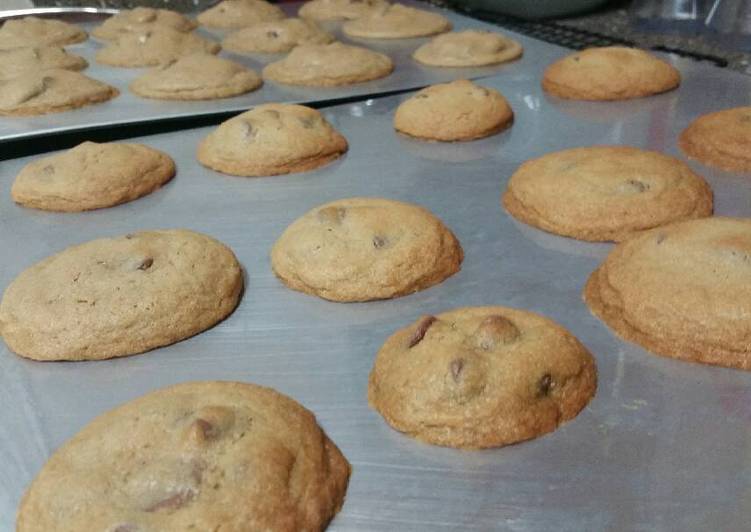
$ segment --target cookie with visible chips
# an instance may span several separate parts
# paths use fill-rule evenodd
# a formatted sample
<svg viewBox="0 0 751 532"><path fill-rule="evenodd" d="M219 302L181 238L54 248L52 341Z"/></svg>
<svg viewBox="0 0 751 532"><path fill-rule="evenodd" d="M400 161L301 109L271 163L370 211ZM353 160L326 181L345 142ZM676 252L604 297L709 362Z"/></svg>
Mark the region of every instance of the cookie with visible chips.
<svg viewBox="0 0 751 532"><path fill-rule="evenodd" d="M219 29L236 29L250 26L262 22L285 19L285 14L279 7L263 0L224 0L199 14L197 20L203 26Z"/></svg>
<svg viewBox="0 0 751 532"><path fill-rule="evenodd" d="M230 314L238 303L243 285L242 271L233 253L228 247L208 236L187 230L142 231L119 237L98 239L66 249L39 262L23 271L6 289L0 304L0 333L10 350L21 356L41 361L64 360L97 360L137 354L182 340L210 328Z"/></svg>
<svg viewBox="0 0 751 532"><path fill-rule="evenodd" d="M34 16L26 16L28 17L10 19L3 23L0 29L0 50L29 47L50 46L62 46L82 42L88 40L88 34L78 27L60 20L41 18Z"/></svg>
<svg viewBox="0 0 751 532"><path fill-rule="evenodd" d="M333 301L345 302L364 301L398 297L422 290L441 282L460 270L463 254L462 248L453 233L434 215L422 207L397 201L377 198L350 198L332 202L313 209L291 224L273 246L270 259L274 273L290 288Z"/></svg>
<svg viewBox="0 0 751 532"><path fill-rule="evenodd" d="M597 374L594 359L584 346L568 331L551 320L530 312L502 307L474 307L457 309L434 316L425 316L389 337L378 352L369 378L368 402L395 429L427 443L466 449L499 447L538 437L554 430L561 424L574 418L588 403L597 389Z"/></svg>
<svg viewBox="0 0 751 532"><path fill-rule="evenodd" d="M303 4L300 8L298 13L300 17L312 20L321 21L332 21L351 20L363 17L388 7L389 3L387 0L311 0Z"/></svg>
<svg viewBox="0 0 751 532"><path fill-rule="evenodd" d="M703 115L692 122L681 134L679 138L679 145L682 151L691 158L709 166L732 172L751 172L751 107L737 107Z"/></svg>
<svg viewBox="0 0 751 532"><path fill-rule="evenodd" d="M466 67L494 65L518 59L523 53L522 46L517 42L499 33L482 30L466 30L445 33L437 36L421 46L411 56L417 61L425 65L441 67Z"/></svg>
<svg viewBox="0 0 751 532"><path fill-rule="evenodd" d="M197 24L183 15L173 10L144 7L138 7L131 9L122 9L116 14L106 20L99 26L92 31L92 35L103 40L115 40L124 33L142 33L157 27L165 26L181 32L189 32L196 28Z"/></svg>
<svg viewBox="0 0 751 532"><path fill-rule="evenodd" d="M259 23L232 33L225 38L222 43L223 48L232 52L242 54L265 53L276 53L287 52L300 44L325 44L335 41L334 36L320 28L314 21L296 18L289 18L281 20Z"/></svg>
<svg viewBox="0 0 751 532"><path fill-rule="evenodd" d="M644 97L669 91L676 88L680 84L681 78L679 71L668 63L643 50L617 46L589 48L567 56L550 65L545 71L542 82L543 89L549 93L564 99L583 100L620 100Z"/></svg>
<svg viewBox="0 0 751 532"><path fill-rule="evenodd" d="M479 86L468 80L458 80L452 82L434 85L421 90L400 104L394 115L394 128L401 133L425 140L450 141L467 141L490 136L509 127L513 121L513 111L501 93L496 90Z"/></svg>
<svg viewBox="0 0 751 532"><path fill-rule="evenodd" d="M163 65L171 62L181 57L198 53L217 54L222 47L218 43L200 36L194 33L181 32L168 27L155 27L151 29L138 32L124 33L114 40L109 42L95 54L95 58L98 63L119 67L142 67Z"/></svg>
<svg viewBox="0 0 751 532"><path fill-rule="evenodd" d="M570 149L551 153L526 162L511 176L501 201L507 211L520 221L552 233L590 241L619 241L641 231L683 220L711 216L713 207L713 194L707 182L678 159L656 152L623 146L595 146Z"/></svg>
<svg viewBox="0 0 751 532"><path fill-rule="evenodd" d="M346 22L342 27L343 33L351 37L374 39L396 39L422 37L433 35L451 30L452 24L446 17L434 12L413 8L398 3L376 10L371 14Z"/></svg>
<svg viewBox="0 0 751 532"><path fill-rule="evenodd" d="M269 388L240 382L209 381L182 383L141 396L97 417L56 450L25 492L18 511L17 532L79 532L88 531L127 532L205 530L233 532L282 531L323 531L343 504L351 469L345 457L319 426L313 414L292 399Z"/></svg>

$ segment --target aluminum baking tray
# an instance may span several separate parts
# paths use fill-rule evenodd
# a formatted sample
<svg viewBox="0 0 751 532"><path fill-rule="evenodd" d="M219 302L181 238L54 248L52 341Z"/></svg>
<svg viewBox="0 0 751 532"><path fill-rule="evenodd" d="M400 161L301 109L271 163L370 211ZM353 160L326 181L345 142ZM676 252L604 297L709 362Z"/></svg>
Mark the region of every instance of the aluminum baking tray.
<svg viewBox="0 0 751 532"><path fill-rule="evenodd" d="M8 194L14 176L30 158L0 162L0 289L32 263L72 244L142 229L184 227L210 234L231 246L247 271L247 289L236 313L214 328L185 341L141 355L110 361L74 363L36 363L16 357L0 343L0 531L11 531L21 493L54 449L99 413L161 386L195 379L236 379L272 386L310 408L355 468L345 503L330 531L619 531L747 531L751 522L751 373L659 358L620 340L588 312L579 295L585 280L612 246L585 243L550 235L514 222L498 201L509 175L526 159L554 150L597 143L625 144L677 153L675 138L696 114L747 102L751 78L680 59L671 59L685 74L680 90L643 100L607 104L564 102L544 96L537 81L547 63L569 51L542 43L529 44L523 70L482 80L505 93L517 115L513 128L495 137L468 143L442 144L414 141L392 132L393 111L404 96L392 96L324 109L326 116L350 141L350 152L331 165L310 173L264 178L225 177L196 163L195 147L210 129L189 130L136 139L173 155L179 174L161 190L129 204L82 214L45 213L14 206ZM529 309L553 318L572 331L594 353L599 371L598 395L574 421L539 439L497 450L461 451L425 445L392 430L366 404L366 384L375 353L389 334L420 316L460 306L496 304ZM403 298L359 304L331 303L287 289L271 273L268 256L271 245L291 221L322 202L357 195L383 196L418 203L431 209L455 231L467 254L461 272L437 286ZM717 214L747 216L751 211L751 182L747 176L732 176L691 163L714 187Z"/></svg>
<svg viewBox="0 0 751 532"><path fill-rule="evenodd" d="M393 74L379 80L342 87L328 88L298 87L267 82L259 90L237 97L215 100L181 102L141 98L129 91L128 84L147 70L142 68L116 68L96 63L93 56L103 44L94 37L83 43L67 46L67 50L85 57L91 65L83 73L120 89L119 96L107 102L65 112L31 117L0 117L0 144L8 141L81 129L101 128L120 124L146 122L240 111L264 102L318 103L333 100L405 90L460 78L476 78L503 72L513 75L524 70L519 61L504 65L473 68L441 68L422 66L410 57L412 52L429 38L382 41L348 38L341 33L339 24L325 24L341 41L362 45L389 55L396 65ZM54 17L75 22L89 32L114 11L88 8L43 8L39 9L0 12L0 19L31 14ZM222 51L220 55L240 62L260 73L264 65L282 58L286 54L260 54L245 56ZM440 12L452 20L456 28L498 28L491 25L419 2L412 1L422 8ZM197 32L206 37L221 40L225 32L200 28ZM290 15L296 14L301 2L282 5ZM524 44L532 41L526 37L513 35Z"/></svg>

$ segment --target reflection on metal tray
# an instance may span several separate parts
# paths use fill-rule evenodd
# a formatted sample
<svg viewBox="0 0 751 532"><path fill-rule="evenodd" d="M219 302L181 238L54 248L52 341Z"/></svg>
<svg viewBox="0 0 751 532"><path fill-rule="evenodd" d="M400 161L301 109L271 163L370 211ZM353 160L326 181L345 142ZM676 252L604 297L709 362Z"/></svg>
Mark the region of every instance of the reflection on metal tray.
<svg viewBox="0 0 751 532"><path fill-rule="evenodd" d="M325 88L296 87L268 82L258 90L248 94L226 99L185 102L147 99L136 96L128 90L128 84L146 70L138 68L115 68L96 63L93 56L102 45L94 37L83 43L65 47L68 51L84 56L91 64L84 74L117 87L122 94L112 100L66 112L30 117L0 117L0 142L83 129L98 128L121 124L143 123L177 118L244 111L251 106L267 102L317 103L354 97L380 94L417 88L431 84L462 78L476 78L502 72L517 76L522 71L517 62L498 66L471 68L440 68L421 66L410 57L414 50L428 38L383 41L348 38L342 35L337 24L325 24L326 28L334 33L339 40L364 46L385 53L396 63L394 73L382 79L343 87ZM52 8L41 10L43 15L76 20L89 32L113 11L89 9L83 11L72 8ZM265 64L282 58L285 54L257 54L253 56L244 56L222 51L221 56L235 60L259 72ZM419 3L421 7L440 11L452 20L456 28L493 28L493 26L444 10ZM199 29L200 34L220 41L224 32ZM283 5L289 14L296 13L300 3ZM13 11L16 15L29 13L40 10ZM520 37L521 41L530 42L526 38Z"/></svg>
<svg viewBox="0 0 751 532"><path fill-rule="evenodd" d="M523 67L480 82L503 91L516 113L512 129L480 141L450 144L421 142L396 135L392 126L393 111L404 96L373 99L322 110L348 140L351 150L340 160L311 173L248 179L221 175L201 167L195 160L196 145L210 130L205 128L136 139L173 155L179 170L175 180L149 196L114 208L79 214L54 214L20 208L10 200L11 179L30 158L4 162L0 194L0 289L26 267L56 251L82 241L149 228L185 227L207 233L232 246L247 272L247 289L236 312L215 328L172 346L128 358L90 363L33 363L0 348L0 530L12 531L15 510L23 491L53 450L99 413L158 387L195 379L233 379L273 386L309 407L355 468L343 509L331 525L330 532L452 531L667 531L746 530L751 519L751 373L691 364L658 357L618 339L586 310L580 295L586 278L612 246L585 243L551 235L513 221L498 202L507 179L523 160L554 150L599 143L628 144L677 154L675 136L698 114L747 102L751 78L693 62L673 59L685 77L680 89L656 97L620 103L565 102L544 96L537 81L545 66L568 51L528 40ZM389 428L367 405L366 386L375 353L388 335L421 315L460 306L499 304L539 311L569 328L594 353L600 371L597 396L577 418L543 438L497 450L465 452L422 444ZM436 287L403 298L360 304L334 304L284 288L271 272L267 253L289 222L324 201L356 195L389 197L425 205L455 231L467 255L460 272ZM691 163L714 187L717 214L747 216L751 210L751 180L718 172Z"/></svg>

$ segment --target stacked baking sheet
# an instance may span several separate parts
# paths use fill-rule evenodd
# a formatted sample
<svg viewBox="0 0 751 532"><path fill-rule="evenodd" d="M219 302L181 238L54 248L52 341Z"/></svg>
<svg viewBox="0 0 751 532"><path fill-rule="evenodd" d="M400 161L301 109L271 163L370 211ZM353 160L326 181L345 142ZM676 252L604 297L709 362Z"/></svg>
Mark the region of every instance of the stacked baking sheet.
<svg viewBox="0 0 751 532"><path fill-rule="evenodd" d="M499 197L509 176L522 161L557 149L603 143L625 144L677 154L675 137L697 114L746 103L751 86L749 78L696 63L671 58L685 77L680 90L647 99L617 103L564 102L545 96L538 85L544 66L567 51L520 37L525 46L525 58L480 83L503 91L517 114L513 128L497 136L469 143L443 144L419 142L394 134L391 123L394 109L408 95L377 98L326 108L322 111L351 144L347 156L315 172L270 178L242 178L219 175L198 165L194 148L210 129L197 129L134 139L169 153L178 163L178 176L162 189L139 200L115 208L79 214L56 214L20 208L12 203L9 192L13 177L31 158L3 162L0 186L0 287L5 287L23 268L71 244L146 228L184 227L207 233L232 246L247 272L247 289L238 310L219 326L183 342L134 357L93 363L33 363L0 348L0 530L13 530L15 509L24 489L54 449L101 412L161 386L195 379L234 379L272 386L309 407L355 468L345 503L330 531L493 530L528 531L641 530L748 530L751 514L751 373L661 359L618 339L587 311L579 296L586 278L612 246L563 239L516 223L500 206ZM594 353L599 369L598 395L576 419L544 438L497 450L465 452L424 445L392 430L366 405L367 376L379 346L393 331L421 316L461 305L510 305L543 313L569 328ZM267 253L288 223L321 202L354 195L387 197L425 205L455 231L467 254L461 272L429 290L394 300L357 304L331 303L286 289L271 272ZM751 211L751 181L692 165L714 188L717 214L747 216ZM450 14L458 26L483 26Z"/></svg>

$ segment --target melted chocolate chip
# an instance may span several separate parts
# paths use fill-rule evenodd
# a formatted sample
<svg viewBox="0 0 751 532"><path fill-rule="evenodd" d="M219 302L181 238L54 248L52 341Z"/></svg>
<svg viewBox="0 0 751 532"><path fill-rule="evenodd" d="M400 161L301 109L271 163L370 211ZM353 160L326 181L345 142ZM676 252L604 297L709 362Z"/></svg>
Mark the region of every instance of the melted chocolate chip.
<svg viewBox="0 0 751 532"><path fill-rule="evenodd" d="M269 31L267 31L266 36L270 38L275 39L279 37L279 33L277 31L271 30Z"/></svg>
<svg viewBox="0 0 751 532"><path fill-rule="evenodd" d="M474 334L476 345L484 350L490 350L500 345L505 345L516 341L520 335L519 329L508 319L500 315L492 315L485 318L480 324Z"/></svg>
<svg viewBox="0 0 751 532"><path fill-rule="evenodd" d="M302 126L306 129L313 129L318 121L316 116L312 116L310 117L303 117L299 118L299 122L300 121Z"/></svg>
<svg viewBox="0 0 751 532"><path fill-rule="evenodd" d="M664 233L660 233L657 235L656 244L658 245L662 244L666 239L667 237L668 236Z"/></svg>
<svg viewBox="0 0 751 532"><path fill-rule="evenodd" d="M145 510L148 512L154 512L162 510L175 510L184 506L193 499L194 495L193 491L186 490L170 496L152 505Z"/></svg>
<svg viewBox="0 0 751 532"><path fill-rule="evenodd" d="M450 370L452 377L455 382L458 382L464 367L464 359L458 358L453 360L450 364Z"/></svg>
<svg viewBox="0 0 751 532"><path fill-rule="evenodd" d="M541 397L548 396L551 390L554 386L551 374L545 373L538 382L538 396Z"/></svg>
<svg viewBox="0 0 751 532"><path fill-rule="evenodd" d="M145 271L149 269L153 264L153 258L148 257L144 259L143 259L139 265L137 267L138 270Z"/></svg>
<svg viewBox="0 0 751 532"><path fill-rule="evenodd" d="M636 180L631 179L627 181L627 184L632 188L640 193L642 193L650 189L649 184Z"/></svg>
<svg viewBox="0 0 751 532"><path fill-rule="evenodd" d="M428 315L421 318L417 325L417 326L409 340L408 344L408 348L411 348L421 342L425 335L427 331L437 319L436 317Z"/></svg>
<svg viewBox="0 0 751 532"><path fill-rule="evenodd" d="M388 240L386 238L376 235L375 237L374 235L372 242L373 242L373 246L377 249L379 249L383 247L387 244Z"/></svg>
<svg viewBox="0 0 751 532"><path fill-rule="evenodd" d="M322 222L333 225L340 225L342 221L346 215L346 208L336 207L331 206L320 209L317 213L318 220Z"/></svg>

